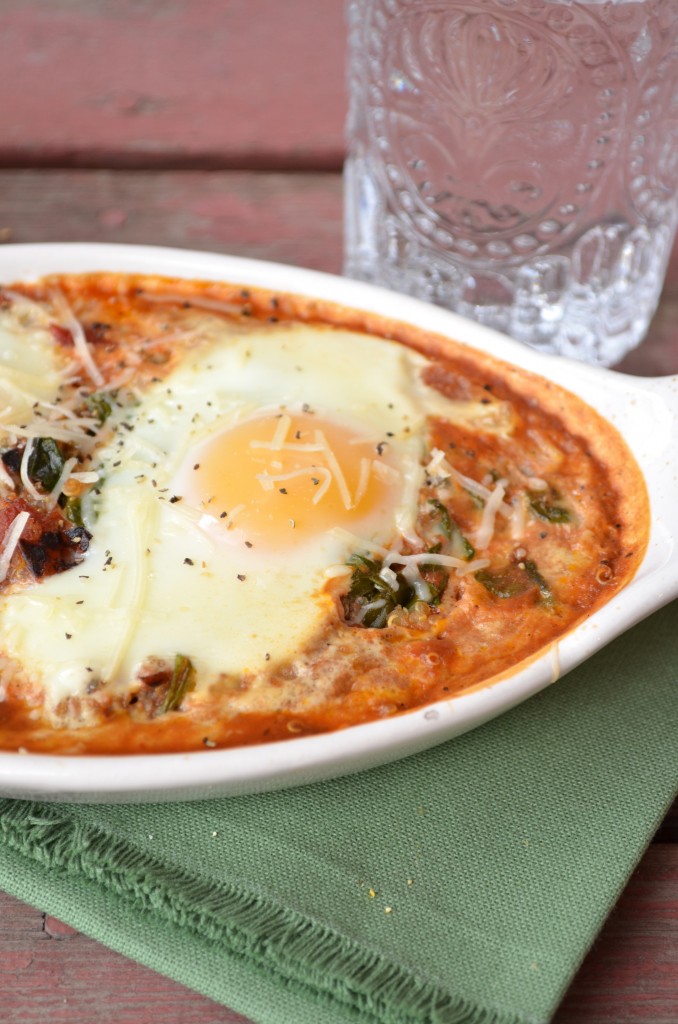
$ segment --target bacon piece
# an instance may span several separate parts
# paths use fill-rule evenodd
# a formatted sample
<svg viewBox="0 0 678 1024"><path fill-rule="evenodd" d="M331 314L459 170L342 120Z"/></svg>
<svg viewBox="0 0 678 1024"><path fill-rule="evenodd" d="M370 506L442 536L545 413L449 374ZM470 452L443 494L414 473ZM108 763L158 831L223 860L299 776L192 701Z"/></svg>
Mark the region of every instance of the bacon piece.
<svg viewBox="0 0 678 1024"><path fill-rule="evenodd" d="M33 505L23 498L17 497L0 502L0 537L4 535L9 526L20 512L29 512L30 518L23 529L18 549L22 557L17 566L14 558L7 579L11 582L17 582L25 576L28 569L31 579L37 579L67 570L81 562L88 548L91 535L84 527L75 525L64 517L58 507L48 511Z"/></svg>

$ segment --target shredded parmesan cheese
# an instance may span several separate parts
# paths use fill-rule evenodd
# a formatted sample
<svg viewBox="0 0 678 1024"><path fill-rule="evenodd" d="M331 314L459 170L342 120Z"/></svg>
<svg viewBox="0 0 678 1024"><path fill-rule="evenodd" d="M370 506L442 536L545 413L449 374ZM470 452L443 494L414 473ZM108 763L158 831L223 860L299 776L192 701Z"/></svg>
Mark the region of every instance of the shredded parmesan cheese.
<svg viewBox="0 0 678 1024"><path fill-rule="evenodd" d="M510 529L512 539L517 541L523 539L525 533L526 521L526 510L524 498L522 494L515 496L512 504L513 510L510 521Z"/></svg>
<svg viewBox="0 0 678 1024"><path fill-rule="evenodd" d="M288 415L283 415L280 418L276 427L272 441L270 446L272 450L280 450L287 436L291 423L291 417Z"/></svg>
<svg viewBox="0 0 678 1024"><path fill-rule="evenodd" d="M280 450L300 452L318 452L323 451L323 446L319 444L296 442L287 442L274 446L273 441L265 441L251 440L248 445L253 448L271 450Z"/></svg>
<svg viewBox="0 0 678 1024"><path fill-rule="evenodd" d="M477 497L481 497L484 501L488 501L492 494L490 488L479 482L459 472L448 464L449 468L449 474L458 484Z"/></svg>
<svg viewBox="0 0 678 1024"><path fill-rule="evenodd" d="M315 434L316 441L323 446L322 447L331 472L338 486L344 507L349 510L354 507L346 481L338 461L333 451L330 447L322 431L316 429Z"/></svg>
<svg viewBox="0 0 678 1024"><path fill-rule="evenodd" d="M73 469L77 463L77 459L74 456L65 462L61 473L53 489L47 497L46 502L48 510L53 508L56 504L61 493L66 483L70 477Z"/></svg>
<svg viewBox="0 0 678 1024"><path fill-rule="evenodd" d="M371 610L377 610L383 608L386 604L386 600L383 598L379 598L362 606L353 621L356 624L360 624Z"/></svg>
<svg viewBox="0 0 678 1024"><path fill-rule="evenodd" d="M117 375L99 387L99 391L105 393L129 387L130 383L134 379L136 372L135 367L129 365ZM129 388L130 392L135 397L139 395L138 389L134 388Z"/></svg>
<svg viewBox="0 0 678 1024"><path fill-rule="evenodd" d="M508 481L500 480L490 494L483 509L481 522L476 533L475 544L476 548L482 551L488 547L494 534L495 521L496 515L503 503L503 499Z"/></svg>
<svg viewBox="0 0 678 1024"><path fill-rule="evenodd" d="M401 461L404 472L404 485L401 496L401 500L395 511L395 519L396 525L402 537L414 546L418 546L421 541L415 530L419 494L424 481L425 470L420 461L420 450L418 440L413 440L405 444Z"/></svg>
<svg viewBox="0 0 678 1024"><path fill-rule="evenodd" d="M386 483L395 483L399 481L401 477L399 471L385 463L376 459L372 459L372 468L377 478Z"/></svg>
<svg viewBox="0 0 678 1024"><path fill-rule="evenodd" d="M80 360L82 365L96 386L101 387L104 383L104 379L94 360L82 326L74 315L63 294L55 289L51 294L52 301L58 314L61 325L70 331L73 340L75 351Z"/></svg>
<svg viewBox="0 0 678 1024"><path fill-rule="evenodd" d="M20 479L25 489L33 498L39 502L43 500L43 496L35 487L29 477L28 472L28 467L29 461L34 444L33 438L29 438L26 443L22 456L20 467Z"/></svg>
<svg viewBox="0 0 678 1024"><path fill-rule="evenodd" d="M353 551L367 551L384 559L394 552L389 552L386 548L350 532L342 527L334 527L330 532L334 537L350 544Z"/></svg>
<svg viewBox="0 0 678 1024"><path fill-rule="evenodd" d="M421 563L433 564L455 568L462 568L467 564L459 559L453 556L436 553L422 552L406 555L402 554L396 550L388 551L385 560L386 564L403 564L406 568L409 566L417 566Z"/></svg>
<svg viewBox="0 0 678 1024"><path fill-rule="evenodd" d="M30 514L26 510L17 514L6 531L2 543L2 552L0 555L0 583L6 578L13 555L19 543L21 536L26 525L30 518Z"/></svg>
<svg viewBox="0 0 678 1024"><path fill-rule="evenodd" d="M379 573L380 578L384 580L391 589L395 592L397 592L399 586L398 582L397 575L393 570L386 566L384 566Z"/></svg>
<svg viewBox="0 0 678 1024"><path fill-rule="evenodd" d="M73 472L69 478L83 484L89 484L96 483L100 479L99 474L95 471L83 471L81 472Z"/></svg>
<svg viewBox="0 0 678 1024"><path fill-rule="evenodd" d="M371 471L371 460L367 458L362 458L360 464L360 475L354 499L354 506L358 506L366 493Z"/></svg>
<svg viewBox="0 0 678 1024"><path fill-rule="evenodd" d="M491 564L490 559L486 558L481 559L477 559L467 563L457 569L457 575L462 576L470 573L474 573L482 569L487 568Z"/></svg>
<svg viewBox="0 0 678 1024"><path fill-rule="evenodd" d="M4 464L0 458L0 482L9 489L14 490L15 486L13 481Z"/></svg>
<svg viewBox="0 0 678 1024"><path fill-rule="evenodd" d="M429 584L421 578L414 578L411 582L418 600L428 603L431 599L432 593Z"/></svg>
<svg viewBox="0 0 678 1024"><path fill-rule="evenodd" d="M426 466L426 471L430 476L443 479L451 477L451 468L447 462L444 451L434 447L431 452L431 456L430 460Z"/></svg>
<svg viewBox="0 0 678 1024"><path fill-rule="evenodd" d="M267 472L257 474L255 478L259 481L262 487L265 491L269 491L273 490L275 484L281 482L304 475L310 475L318 478L322 477L323 479L315 492L312 500L314 504L318 503L327 491L332 481L332 475L329 469L325 467L309 466L285 473L272 475Z"/></svg>
<svg viewBox="0 0 678 1024"><path fill-rule="evenodd" d="M70 420L63 421L58 424L51 422L38 420L30 424L21 425L17 424L2 424L2 432L18 437L33 438L46 437L67 442L75 442L81 445L91 439L85 433L86 428Z"/></svg>

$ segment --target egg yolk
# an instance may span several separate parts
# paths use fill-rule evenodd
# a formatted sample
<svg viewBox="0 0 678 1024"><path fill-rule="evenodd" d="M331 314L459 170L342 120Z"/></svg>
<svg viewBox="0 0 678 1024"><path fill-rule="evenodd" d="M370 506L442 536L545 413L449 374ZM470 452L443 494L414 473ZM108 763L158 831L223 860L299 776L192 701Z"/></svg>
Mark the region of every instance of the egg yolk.
<svg viewBox="0 0 678 1024"><path fill-rule="evenodd" d="M400 472L393 466L390 441L360 438L348 427L306 413L295 415L280 413L251 418L217 435L192 453L193 461L183 495L194 506L230 530L237 528L252 545L280 548L300 544L337 526L352 531L389 529L393 522L393 509L401 484Z"/></svg>

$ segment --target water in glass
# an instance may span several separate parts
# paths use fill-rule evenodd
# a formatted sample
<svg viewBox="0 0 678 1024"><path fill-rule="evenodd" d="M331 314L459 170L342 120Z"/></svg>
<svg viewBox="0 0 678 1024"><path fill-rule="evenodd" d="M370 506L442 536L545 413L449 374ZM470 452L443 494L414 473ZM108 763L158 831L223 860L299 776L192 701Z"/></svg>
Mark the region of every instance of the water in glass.
<svg viewBox="0 0 678 1024"><path fill-rule="evenodd" d="M675 231L678 213L678 1L666 0L351 0L348 10L350 31L348 153L345 176L346 273L439 303L544 350L611 366L642 339L657 303Z"/></svg>

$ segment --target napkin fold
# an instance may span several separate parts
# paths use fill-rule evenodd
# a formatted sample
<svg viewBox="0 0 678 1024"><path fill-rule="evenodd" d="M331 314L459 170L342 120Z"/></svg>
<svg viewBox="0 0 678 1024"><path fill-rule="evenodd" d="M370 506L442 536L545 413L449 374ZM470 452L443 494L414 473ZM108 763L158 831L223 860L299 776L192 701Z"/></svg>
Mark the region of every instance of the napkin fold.
<svg viewBox="0 0 678 1024"><path fill-rule="evenodd" d="M264 1024L535 1024L548 1021L678 788L678 603L674 603L624 635L566 678L494 722L425 753L361 774L280 793L177 804L86 806L0 800L0 886L114 948Z"/></svg>

